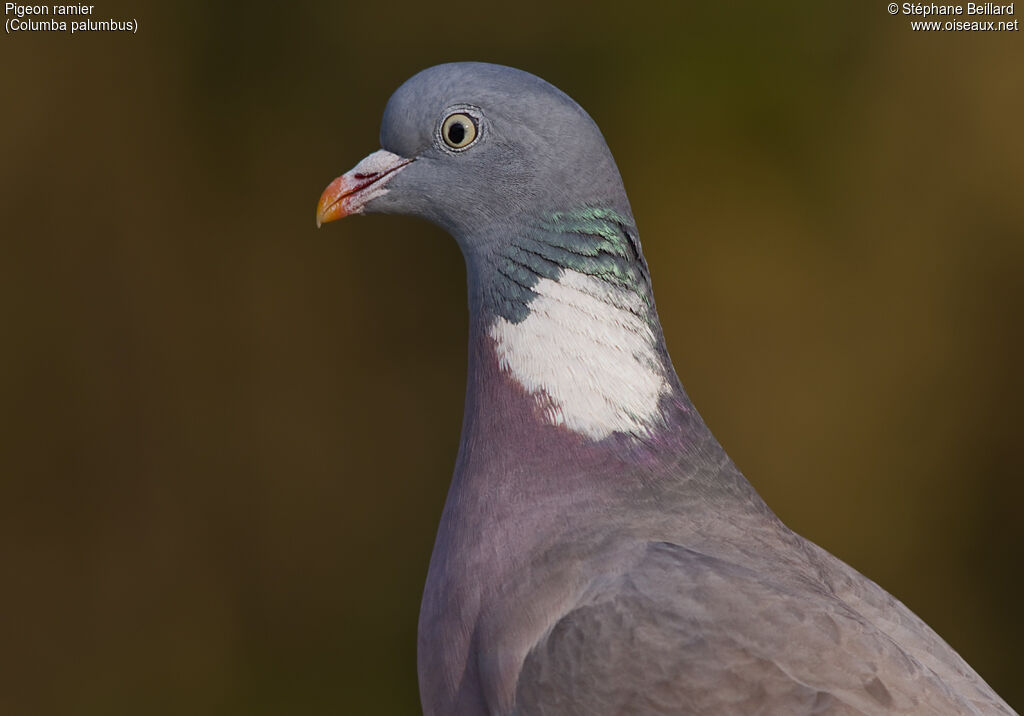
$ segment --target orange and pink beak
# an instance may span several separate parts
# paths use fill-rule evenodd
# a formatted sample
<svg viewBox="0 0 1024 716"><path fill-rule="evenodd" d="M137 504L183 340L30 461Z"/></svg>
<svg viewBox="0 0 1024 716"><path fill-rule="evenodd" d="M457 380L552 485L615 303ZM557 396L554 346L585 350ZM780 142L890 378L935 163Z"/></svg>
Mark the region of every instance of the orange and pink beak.
<svg viewBox="0 0 1024 716"><path fill-rule="evenodd" d="M316 218L317 228L324 223L336 220L362 211L367 202L387 192L386 184L402 169L415 160L396 155L385 150L380 150L371 154L358 163L353 169L331 182L321 195L317 208Z"/></svg>

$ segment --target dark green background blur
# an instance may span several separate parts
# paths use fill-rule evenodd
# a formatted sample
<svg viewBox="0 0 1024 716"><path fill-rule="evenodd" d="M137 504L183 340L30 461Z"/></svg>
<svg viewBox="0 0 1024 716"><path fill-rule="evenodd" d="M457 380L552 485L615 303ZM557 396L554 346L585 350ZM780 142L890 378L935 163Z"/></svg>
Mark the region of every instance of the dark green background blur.
<svg viewBox="0 0 1024 716"><path fill-rule="evenodd" d="M1021 436L1021 273L1024 236L1024 33L920 34L878 2L642 5L622 2L482 4L421 2L243 5L115 1L98 3L94 17L138 18L138 35L4 35L2 53L0 307L0 714L416 714L415 628L422 583L457 446L464 385L466 325L464 267L454 242L430 225L395 217L357 218L314 230L314 206L325 184L377 147L378 118L390 93L413 72L440 61L478 59L514 65L543 76L575 97L600 124L624 175L652 271L667 340L684 385L727 450L784 521L890 589L936 628L1016 709L1024 708L1021 598L1024 535Z"/></svg>

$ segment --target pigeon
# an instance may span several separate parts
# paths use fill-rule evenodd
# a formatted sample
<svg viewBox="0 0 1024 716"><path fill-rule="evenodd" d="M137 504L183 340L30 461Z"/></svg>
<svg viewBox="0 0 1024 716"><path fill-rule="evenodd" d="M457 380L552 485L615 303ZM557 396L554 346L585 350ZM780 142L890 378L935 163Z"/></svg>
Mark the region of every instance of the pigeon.
<svg viewBox="0 0 1024 716"><path fill-rule="evenodd" d="M486 63L450 63L425 69L401 85L385 105L378 149L328 185L317 204L316 225L361 213L403 214L430 220L456 238L466 261L470 323L467 388L460 446L427 575L418 625L418 674L422 709L427 716L569 716L715 714L1009 714L1015 713L957 653L901 602L834 556L788 529L772 512L718 444L684 390L669 359L635 222L617 166L595 121L569 96L535 75Z"/></svg>

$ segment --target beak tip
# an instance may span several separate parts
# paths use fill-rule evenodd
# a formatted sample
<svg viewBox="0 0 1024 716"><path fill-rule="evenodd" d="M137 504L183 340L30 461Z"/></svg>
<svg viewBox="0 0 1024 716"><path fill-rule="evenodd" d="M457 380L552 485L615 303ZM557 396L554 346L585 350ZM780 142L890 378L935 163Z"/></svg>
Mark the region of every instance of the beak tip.
<svg viewBox="0 0 1024 716"><path fill-rule="evenodd" d="M347 175L338 178L331 182L321 195L316 208L316 224L318 229L324 224L344 217L349 213L346 209L346 197L352 190L346 181Z"/></svg>

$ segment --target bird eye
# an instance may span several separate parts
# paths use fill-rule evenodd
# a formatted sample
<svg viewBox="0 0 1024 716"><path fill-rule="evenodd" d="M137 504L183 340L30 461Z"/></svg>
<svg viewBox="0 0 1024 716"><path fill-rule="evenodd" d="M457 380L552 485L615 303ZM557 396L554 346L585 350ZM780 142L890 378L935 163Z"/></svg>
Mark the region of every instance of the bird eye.
<svg viewBox="0 0 1024 716"><path fill-rule="evenodd" d="M441 128L441 136L445 143L452 149L463 149L469 146L477 137L477 127L474 119L465 113L455 113L448 116L443 122Z"/></svg>

